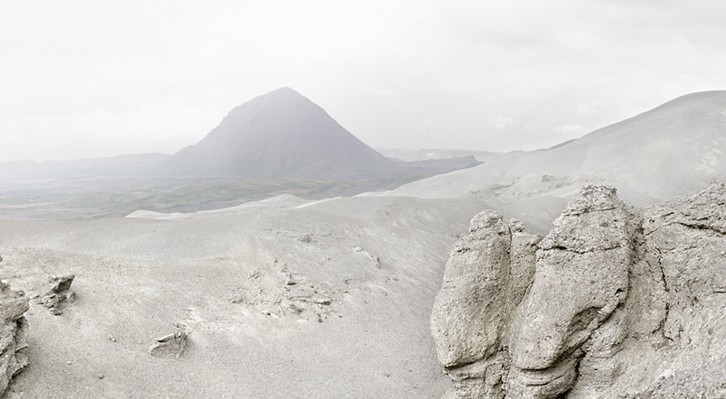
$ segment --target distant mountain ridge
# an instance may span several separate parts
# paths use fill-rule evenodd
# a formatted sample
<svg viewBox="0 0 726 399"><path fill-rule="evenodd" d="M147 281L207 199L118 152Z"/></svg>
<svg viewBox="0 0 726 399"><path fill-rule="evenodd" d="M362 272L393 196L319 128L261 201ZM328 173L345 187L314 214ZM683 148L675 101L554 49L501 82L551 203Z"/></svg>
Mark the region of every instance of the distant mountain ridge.
<svg viewBox="0 0 726 399"><path fill-rule="evenodd" d="M375 148L378 152L389 158L406 162L414 162L430 160L436 160L469 157L474 157L477 161L482 162L488 161L502 154L501 153L477 150L455 149L421 149L399 148Z"/></svg>
<svg viewBox="0 0 726 399"><path fill-rule="evenodd" d="M289 88L282 88L256 98L232 110L222 122L199 142L171 156L163 154L146 154L71 161L0 163L0 216L8 215L14 218L65 218L125 215L138 209L147 209L166 212L191 211L223 208L282 194L318 199L328 197L347 196L396 187L408 182L453 170L475 166L481 163L472 157L406 162L387 158L360 141L331 118L321 107Z"/></svg>
<svg viewBox="0 0 726 399"><path fill-rule="evenodd" d="M714 180L726 178L726 91L708 91L684 95L641 114L592 132L582 137L545 150L526 152L519 151L503 155L477 167L453 172L410 183L392 191L389 195L408 195L416 197L446 198L476 194L497 200L510 195L514 198L541 196L566 197L575 193L583 182L609 183L616 186L623 198L636 204L643 205L680 196L702 189Z"/></svg>
<svg viewBox="0 0 726 399"><path fill-rule="evenodd" d="M404 168L366 145L333 120L324 109L290 88L282 88L253 99L235 108L201 141L176 153L165 163L165 173L173 176L199 178L234 178L257 179L282 178L307 179L345 179L378 177L401 172Z"/></svg>
<svg viewBox="0 0 726 399"><path fill-rule="evenodd" d="M169 155L157 153L150 153L146 154L134 154L122 155L104 158L91 158L74 160L38 162L34 161L16 161L0 163L0 181L15 181L27 179L84 178L116 178L120 177L127 178L133 178L146 177L155 174L160 165L168 159Z"/></svg>

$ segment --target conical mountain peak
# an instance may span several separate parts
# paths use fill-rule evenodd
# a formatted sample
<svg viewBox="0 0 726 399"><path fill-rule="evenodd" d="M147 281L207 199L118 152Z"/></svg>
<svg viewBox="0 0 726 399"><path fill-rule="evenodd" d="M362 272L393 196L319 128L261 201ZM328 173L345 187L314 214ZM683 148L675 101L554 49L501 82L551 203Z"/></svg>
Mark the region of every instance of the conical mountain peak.
<svg viewBox="0 0 726 399"><path fill-rule="evenodd" d="M281 87L268 93L262 96L282 96L299 97L304 98L300 93L293 89L289 87L285 86L286 87Z"/></svg>
<svg viewBox="0 0 726 399"><path fill-rule="evenodd" d="M311 103L311 101L293 89L288 87L282 87L267 93L254 98L247 103L262 102L306 102Z"/></svg>
<svg viewBox="0 0 726 399"><path fill-rule="evenodd" d="M170 173L177 176L188 177L280 178L317 179L341 179L383 176L399 169L398 165L369 147L352 135L328 115L325 110L291 88L284 87L255 98L233 109L202 141L175 154L168 163Z"/></svg>

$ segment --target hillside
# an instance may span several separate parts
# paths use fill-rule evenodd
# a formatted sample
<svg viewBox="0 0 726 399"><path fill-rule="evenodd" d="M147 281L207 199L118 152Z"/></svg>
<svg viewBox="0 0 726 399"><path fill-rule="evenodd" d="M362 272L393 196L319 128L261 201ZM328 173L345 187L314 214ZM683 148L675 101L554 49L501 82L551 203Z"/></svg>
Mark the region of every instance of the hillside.
<svg viewBox="0 0 726 399"><path fill-rule="evenodd" d="M379 197L356 197L309 201L289 194L240 205L227 180L194 182L188 190L178 190L177 181L168 186L102 192L116 209L130 190L137 200L122 205L154 204L125 217L54 220L10 220L33 202L8 203L0 220L0 273L13 289L24 291L29 299L47 292L48 276L74 274L75 299L60 316L53 315L34 299L29 300L27 356L30 366L13 380L8 397L139 398L191 397L316 398L439 398L450 385L436 360L435 345L428 332L429 315L442 280L447 251L466 229L467 221L483 208L494 209L504 217L517 216L527 225L527 231L547 233L553 220L584 182L611 182L630 203L640 204L675 195L723 175L725 92L688 95L645 113L548 150L505 154L477 167L413 183ZM188 345L178 358L155 358L147 350L158 338L175 331L179 324L190 330ZM216 204L223 193L228 208L180 214L180 202L212 195ZM26 199L39 202L31 213L52 211L58 200L32 191ZM694 298L689 294L671 307L674 315ZM227 130L221 129L203 143L221 143ZM284 90L278 94L298 105L299 95ZM643 216L645 229L649 220L672 215L668 212ZM301 164L294 167L303 176L317 169ZM88 197L74 200L73 207L89 206ZM500 259L518 260L517 251L506 252ZM696 230L703 226L698 213L692 213ZM440 162L430 159L417 165L424 169ZM474 259L475 251L460 251L463 259ZM521 233L518 222L502 229ZM705 241L688 241L682 243L693 249ZM617 225L594 221L595 229ZM664 331L678 331L677 325L665 324ZM723 257L719 246L707 253ZM715 209L709 199L702 209ZM101 183L94 178L87 183L95 187ZM631 217L617 214L618 223ZM702 360L693 356L685 366ZM713 290L723 291L721 280ZM297 112L282 113L284 120ZM708 281L704 274L693 281ZM570 286L556 292L571 292Z"/></svg>
<svg viewBox="0 0 726 399"><path fill-rule="evenodd" d="M234 109L200 142L184 149L172 156L165 166L165 172L172 176L183 177L266 179L273 178L322 179L341 179L378 177L401 172L401 167L363 143L342 127L321 108L292 89L282 88L256 98Z"/></svg>
<svg viewBox="0 0 726 399"><path fill-rule="evenodd" d="M392 191L388 195L406 195L418 197L447 198L474 194L488 200L509 203L514 200L546 195L552 198L568 198L577 192L583 182L614 184L626 200L643 205L685 194L701 189L714 179L726 177L726 91L712 91L685 95L642 114L595 131L583 137L549 149L530 152L515 152L501 156L475 168L453 172L408 184Z"/></svg>
<svg viewBox="0 0 726 399"><path fill-rule="evenodd" d="M29 367L13 381L10 398L310 398L438 398L446 390L446 379L437 367L433 345L427 329L428 317L439 284L448 246L482 205L473 201L441 201L404 198L346 198L318 203L284 196L219 211L169 215L139 211L133 217L64 221L0 221L0 272L14 289L23 289L29 297L43 293L47 275L76 274L72 288L77 298L57 317L31 299L28 315ZM155 358L146 351L156 338L172 332L178 322L192 329L187 350L177 359Z"/></svg>

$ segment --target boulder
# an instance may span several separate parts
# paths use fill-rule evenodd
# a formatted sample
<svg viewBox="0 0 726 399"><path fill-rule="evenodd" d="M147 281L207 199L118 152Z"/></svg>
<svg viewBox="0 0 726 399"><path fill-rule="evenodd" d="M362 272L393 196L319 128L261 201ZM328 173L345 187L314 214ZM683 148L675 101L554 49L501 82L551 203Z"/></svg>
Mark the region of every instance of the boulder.
<svg viewBox="0 0 726 399"><path fill-rule="evenodd" d="M502 350L513 308L520 300L526 287L521 284L522 279L531 276L533 269L528 261L533 259L535 245L539 238L525 233L516 224L514 230L498 215L491 211L484 211L474 217L470 225L469 232L456 243L447 263L443 284L436 298L430 325L435 339L438 358L454 381L459 398L475 398L484 395L497 396L501 390L502 379L509 361L507 352ZM513 244L518 250L514 258L510 257Z"/></svg>
<svg viewBox="0 0 726 399"><path fill-rule="evenodd" d="M174 332L156 339L154 343L149 347L148 352L153 356L161 358L179 358L187 348L189 337L191 333L190 329L184 324L177 324Z"/></svg>
<svg viewBox="0 0 726 399"><path fill-rule="evenodd" d="M26 337L27 333L27 322L24 316L25 312L29 309L29 301L23 292L13 291L5 282L0 282L0 397L7 389L9 384L13 377L23 371L28 364L28 360L24 352L27 347Z"/></svg>
<svg viewBox="0 0 726 399"><path fill-rule="evenodd" d="M52 276L48 278L49 288L44 295L41 296L40 303L51 311L52 314L57 316L61 315L66 304L75 300L75 293L69 290L74 280L75 275L65 275L63 276Z"/></svg>
<svg viewBox="0 0 726 399"><path fill-rule="evenodd" d="M586 186L578 199L569 203L543 240L527 234L518 222L506 223L493 211L485 211L473 218L469 233L455 245L446 266L443 283L432 312L431 327L439 359L454 384L454 398L503 398L690 397L725 396L721 365L726 363L726 221L726 184L716 184L692 197L638 210L621 202L612 186Z"/></svg>

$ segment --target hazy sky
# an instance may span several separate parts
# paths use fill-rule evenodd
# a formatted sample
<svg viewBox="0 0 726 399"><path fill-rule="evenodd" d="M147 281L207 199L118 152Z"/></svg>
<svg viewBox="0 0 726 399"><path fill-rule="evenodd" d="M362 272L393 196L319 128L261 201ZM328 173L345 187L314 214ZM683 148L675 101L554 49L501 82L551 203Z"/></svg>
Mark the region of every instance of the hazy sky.
<svg viewBox="0 0 726 399"><path fill-rule="evenodd" d="M62 159L148 152L172 153L201 139L234 106L282 86L290 86L326 109L338 122L371 146L421 148L531 149L549 146L639 113L688 92L726 88L726 1L623 0L435 1L427 0L307 1L63 0L2 1L0 12L0 161L27 159Z"/></svg>

